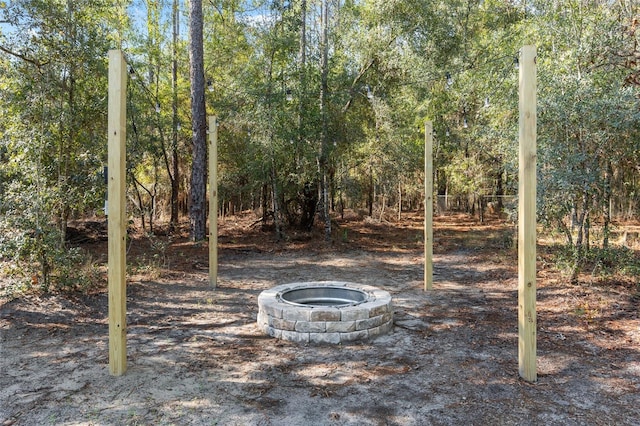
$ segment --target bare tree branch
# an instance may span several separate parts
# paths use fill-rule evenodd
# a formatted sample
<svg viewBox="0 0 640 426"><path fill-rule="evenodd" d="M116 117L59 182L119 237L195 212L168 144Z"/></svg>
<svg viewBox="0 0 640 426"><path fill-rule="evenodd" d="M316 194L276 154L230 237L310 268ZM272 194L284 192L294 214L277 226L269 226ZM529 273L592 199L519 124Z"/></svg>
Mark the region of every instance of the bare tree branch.
<svg viewBox="0 0 640 426"><path fill-rule="evenodd" d="M373 66L376 61L376 58L373 58L368 61L366 65L362 67L360 71L357 76L353 80L351 86L351 95L342 109L343 114L347 112L351 105L354 99L355 89L361 78L363 78L367 71Z"/></svg>
<svg viewBox="0 0 640 426"><path fill-rule="evenodd" d="M35 59L30 58L24 55L17 52L15 52L1 45L0 46L0 51L1 51L10 55L18 58L34 65L38 68L40 68L47 64L49 62L41 62Z"/></svg>

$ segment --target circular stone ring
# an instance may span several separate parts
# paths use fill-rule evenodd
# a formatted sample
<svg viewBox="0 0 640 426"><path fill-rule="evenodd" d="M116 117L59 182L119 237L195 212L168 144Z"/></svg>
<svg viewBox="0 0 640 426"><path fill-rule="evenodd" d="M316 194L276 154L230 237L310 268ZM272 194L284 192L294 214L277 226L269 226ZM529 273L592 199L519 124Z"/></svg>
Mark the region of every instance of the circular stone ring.
<svg viewBox="0 0 640 426"><path fill-rule="evenodd" d="M358 340L370 339L389 332L393 325L393 311L391 295L387 292L372 286L340 281L318 281L316 282L302 282L280 285L264 291L258 297L259 308L257 322L262 331L275 338L303 343L331 343L336 344Z"/></svg>

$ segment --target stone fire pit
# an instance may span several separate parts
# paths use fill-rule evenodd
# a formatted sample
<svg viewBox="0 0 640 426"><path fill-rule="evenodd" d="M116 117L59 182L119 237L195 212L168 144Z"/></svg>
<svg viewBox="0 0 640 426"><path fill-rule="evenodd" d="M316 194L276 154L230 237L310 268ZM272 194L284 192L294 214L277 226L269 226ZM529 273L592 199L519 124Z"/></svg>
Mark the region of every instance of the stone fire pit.
<svg viewBox="0 0 640 426"><path fill-rule="evenodd" d="M258 324L265 333L275 338L304 343L339 343L372 338L391 331L393 323L393 312L391 296L388 292L371 286L339 281L324 281L320 282L303 282L281 285L262 292L258 298Z"/></svg>

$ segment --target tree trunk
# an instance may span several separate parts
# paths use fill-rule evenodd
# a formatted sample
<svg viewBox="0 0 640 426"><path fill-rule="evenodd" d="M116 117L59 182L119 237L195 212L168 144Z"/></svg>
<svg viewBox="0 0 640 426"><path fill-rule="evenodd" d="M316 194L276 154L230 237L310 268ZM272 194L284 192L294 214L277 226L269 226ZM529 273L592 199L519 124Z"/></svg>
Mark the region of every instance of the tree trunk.
<svg viewBox="0 0 640 426"><path fill-rule="evenodd" d="M191 237L193 241L200 241L205 239L206 233L206 167L207 163L206 158L207 149L206 136L206 117L203 37L203 23L202 0L190 0L190 69L192 128L193 135L192 160L190 219L191 231Z"/></svg>
<svg viewBox="0 0 640 426"><path fill-rule="evenodd" d="M448 207L447 198L447 184L446 175L444 171L437 171L437 183L438 187L437 194L437 208L438 214L443 214L447 211Z"/></svg>
<svg viewBox="0 0 640 426"><path fill-rule="evenodd" d="M585 236L585 248L587 252L590 250L590 216L588 211L587 211L584 228L585 228L584 234Z"/></svg>
<svg viewBox="0 0 640 426"><path fill-rule="evenodd" d="M384 185L382 189L383 191L381 195L381 203L379 219L378 221L381 223L384 217L384 213L386 205L386 191L384 187Z"/></svg>
<svg viewBox="0 0 640 426"><path fill-rule="evenodd" d="M589 207L588 205L589 195L585 189L582 195L582 210L579 215L577 221L576 225L578 226L578 232L576 240L576 247L580 249L582 248L584 239L584 233L585 225L587 218ZM576 204L576 215L578 209Z"/></svg>
<svg viewBox="0 0 640 426"><path fill-rule="evenodd" d="M564 220L560 219L556 222L558 227L566 237L566 242L569 247L573 247L573 238L570 227L568 226Z"/></svg>
<svg viewBox="0 0 640 426"><path fill-rule="evenodd" d="M400 179L399 178L398 185L398 214L397 219L398 217L398 221L401 221L402 206L402 183Z"/></svg>
<svg viewBox="0 0 640 426"><path fill-rule="evenodd" d="M262 187L261 194L261 198L262 220L262 229L266 229L267 222L268 218L268 186L265 182Z"/></svg>
<svg viewBox="0 0 640 426"><path fill-rule="evenodd" d="M283 240L284 236L280 222L279 218L280 216L278 196L277 178L275 166L275 163L272 158L271 176L272 184L272 197L273 209L274 223L276 235L278 241Z"/></svg>
<svg viewBox="0 0 640 426"><path fill-rule="evenodd" d="M317 202L318 204L317 192L314 187L313 183L308 182L304 186L302 197L302 210L300 222L300 228L306 231L310 231L313 227L316 210Z"/></svg>
<svg viewBox="0 0 640 426"><path fill-rule="evenodd" d="M603 199L604 206L604 210L603 239L602 246L605 250L609 245L610 230L612 195L611 184L611 180L613 173L613 169L611 161L608 161L604 181L604 201Z"/></svg>
<svg viewBox="0 0 640 426"><path fill-rule="evenodd" d="M496 210L498 213L502 213L504 206L503 200L504 192L504 184L503 180L504 170L503 166L501 164L496 174L496 191L495 193L497 197L496 204Z"/></svg>
<svg viewBox="0 0 640 426"><path fill-rule="evenodd" d="M588 217L589 207L588 203L589 197L587 191L585 190L582 196L582 210L580 213L577 221L578 231L574 253L574 265L570 280L571 284L577 284L579 275L583 261L584 255L584 243L585 231L588 240L588 229L586 229L588 222Z"/></svg>
<svg viewBox="0 0 640 426"><path fill-rule="evenodd" d="M135 191L136 198L136 202L135 204L139 210L142 230L146 233L146 226L144 209L144 204L141 193L140 193L138 185L139 185L137 180L135 180L135 176L131 173L130 175L132 178L134 184L133 187Z"/></svg>
<svg viewBox="0 0 640 426"><path fill-rule="evenodd" d="M306 81L306 16L307 4L306 0L302 0L301 4L300 21L301 25L300 32L300 40L299 55L300 59L299 70L299 82L300 86L299 93L298 128L298 141L297 150L299 150L304 138L304 120L306 104L305 105ZM299 159L296 157L296 164L299 164Z"/></svg>
<svg viewBox="0 0 640 426"><path fill-rule="evenodd" d="M178 224L179 167L178 142L178 89L177 85L178 69L178 48L179 26L178 0L173 0L172 13L173 28L172 55L172 108L173 116L171 157L172 159L172 173L169 173L169 177L171 186L170 205L170 220L169 229L170 233L174 232Z"/></svg>
<svg viewBox="0 0 640 426"><path fill-rule="evenodd" d="M369 217L372 217L373 213L374 193L374 187L373 168L371 163L370 161L369 168L369 175L368 196L368 207Z"/></svg>
<svg viewBox="0 0 640 426"><path fill-rule="evenodd" d="M59 227L61 240L60 242L61 246L65 246L69 215L72 212L69 205L70 201L68 197L71 159L70 154L72 150L72 145L75 141L76 137L76 124L75 91L76 87L75 70L75 65L68 65L66 81L65 85L68 90L68 101L69 120L67 124L68 128L68 133L66 134L67 146L65 146L65 131L61 132L62 136L60 144L59 173L58 179L60 184L58 189L60 192L60 223ZM68 42L73 43L77 40L77 36L75 27L73 23L73 2L67 0L67 17L69 26L65 35ZM65 126L62 122L61 128Z"/></svg>
<svg viewBox="0 0 640 426"><path fill-rule="evenodd" d="M68 89L68 107L70 115L70 119L68 125L67 141L69 145L65 146L64 141L65 137L63 136L60 143L59 174L59 190L61 194L60 199L61 203L60 210L60 222L59 229L60 231L61 245L65 245L70 210L68 197L69 183L69 174L71 145L74 141L76 136L75 125L75 85L74 70L69 68ZM61 122L61 127L65 126Z"/></svg>
<svg viewBox="0 0 640 426"><path fill-rule="evenodd" d="M327 174L328 164L328 152L329 144L328 123L329 125L327 101L328 93L328 27L328 0L323 0L322 7L322 25L321 44L322 48L321 59L321 80L320 105L322 125L321 134L321 146L319 163L321 176L321 189L322 211L324 221L325 235L325 241L331 241L331 220L329 211L328 192L328 178Z"/></svg>

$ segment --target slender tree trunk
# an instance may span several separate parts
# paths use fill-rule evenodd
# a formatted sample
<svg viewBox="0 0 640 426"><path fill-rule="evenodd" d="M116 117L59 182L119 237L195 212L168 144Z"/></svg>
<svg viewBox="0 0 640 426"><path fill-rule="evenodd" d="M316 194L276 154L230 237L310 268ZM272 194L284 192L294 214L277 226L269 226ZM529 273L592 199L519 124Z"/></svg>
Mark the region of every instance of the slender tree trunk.
<svg viewBox="0 0 640 426"><path fill-rule="evenodd" d="M67 135L62 137L60 146L59 185L59 189L61 194L60 221L59 229L60 231L61 244L65 245L70 210L68 196L69 182L70 154L72 149L71 145L75 139L76 135L75 126L75 85L74 70L71 66L69 69L68 88L68 108L70 116ZM64 141L66 138L68 145L65 145Z"/></svg>
<svg viewBox="0 0 640 426"><path fill-rule="evenodd" d="M280 220L280 213L278 193L278 186L276 168L274 141L275 138L273 125L268 125L268 136L271 161L269 175L271 179L272 193L272 202L274 223L277 239L280 240L284 238L284 235ZM275 121L273 117L273 108L271 102L273 90L273 69L276 52L275 47L270 53L270 57L268 71L268 81L266 97L267 97L267 107L269 122L272 123Z"/></svg>
<svg viewBox="0 0 640 426"><path fill-rule="evenodd" d="M573 247L573 237L571 231L570 226L568 226L564 220L561 219L557 221L557 225L558 227L566 237L566 242L569 247Z"/></svg>
<svg viewBox="0 0 640 426"><path fill-rule="evenodd" d="M264 230L266 227L267 222L268 218L268 188L267 183L263 184L261 193L262 193L261 197L262 219L262 226Z"/></svg>
<svg viewBox="0 0 640 426"><path fill-rule="evenodd" d="M298 122L298 148L299 150L304 137L304 120L306 103L305 105L306 81L306 16L307 4L306 0L302 0L301 5L300 22L301 20L300 37L300 46L299 55L300 59L299 70L299 81L300 87L299 91L300 97L299 101ZM299 159L295 158L298 164Z"/></svg>
<svg viewBox="0 0 640 426"><path fill-rule="evenodd" d="M590 250L590 216L589 211L587 211L584 228L585 229L584 233L585 235L585 248L587 252Z"/></svg>
<svg viewBox="0 0 640 426"><path fill-rule="evenodd" d="M437 191L437 197L436 201L437 209L438 214L444 214L448 208L447 201L447 184L446 175L444 171L436 171L437 174L436 179L438 188Z"/></svg>
<svg viewBox="0 0 640 426"><path fill-rule="evenodd" d="M321 55L321 80L320 103L322 125L321 134L321 146L319 163L321 176L321 192L322 212L324 221L325 237L326 242L331 240L331 219L329 210L328 189L328 175L327 177L328 161L329 137L328 124L329 124L327 107L328 99L328 52L329 48L328 43L328 9L329 7L328 0L323 0L322 7L322 23L321 46L322 50Z"/></svg>
<svg viewBox="0 0 640 426"><path fill-rule="evenodd" d="M501 163L496 173L496 190L495 192L497 197L496 204L496 211L500 213L503 211L504 207L503 199L504 193L504 184L503 180L504 172L504 168L502 165L502 159Z"/></svg>
<svg viewBox="0 0 640 426"><path fill-rule="evenodd" d="M157 199L159 179L159 173L160 167L158 158L154 162L154 179L151 193L150 194L150 202L149 221L150 233L154 234L154 221L156 217L157 207Z"/></svg>
<svg viewBox="0 0 640 426"><path fill-rule="evenodd" d="M178 64L178 58L179 17L178 8L179 0L173 0L172 13L173 29L172 52L172 110L173 114L172 127L172 144L171 148L172 168L172 173L169 173L171 187L170 210L170 223L169 227L170 233L174 232L178 224L179 166L178 143L178 88L177 84Z"/></svg>
<svg viewBox="0 0 640 426"><path fill-rule="evenodd" d="M589 198L588 193L585 189L582 195L582 211L581 211L577 221L578 231L574 253L574 268L571 275L570 282L573 284L577 284L579 275L583 261L584 253L584 243L585 231L588 240L588 231L586 228L588 225L588 217L589 207L588 202Z"/></svg>
<svg viewBox="0 0 640 426"><path fill-rule="evenodd" d="M190 60L191 102L193 142L193 157L191 181L191 198L190 213L191 237L193 241L204 240L206 235L206 154L207 150L206 137L206 116L203 35L203 23L202 0L190 0Z"/></svg>
<svg viewBox="0 0 640 426"><path fill-rule="evenodd" d="M273 207L274 223L276 235L278 241L282 240L284 237L279 219L280 215L279 202L279 195L277 183L277 176L274 161L272 157L271 173L272 187L272 202Z"/></svg>
<svg viewBox="0 0 640 426"><path fill-rule="evenodd" d="M604 207L604 211L603 238L602 247L606 249L609 245L610 230L612 197L611 183L611 179L613 174L613 169L611 161L608 161L604 179L604 201L603 199Z"/></svg>
<svg viewBox="0 0 640 426"><path fill-rule="evenodd" d="M68 90L68 109L70 118L67 124L68 130L66 137L62 131L63 135L60 146L60 152L59 179L60 185L59 189L61 194L60 223L59 227L61 240L60 245L65 245L70 209L68 196L70 168L71 162L70 153L76 137L75 104L75 66L69 65L67 70L66 87ZM73 2L67 0L67 16L69 27L67 28L66 37L69 42L73 43L78 39L73 21ZM69 144L65 146L64 139ZM65 126L61 122L61 127Z"/></svg>
<svg viewBox="0 0 640 426"><path fill-rule="evenodd" d="M586 214L586 207L581 213L577 220L578 231L576 239L576 248L581 249L583 245L584 235L584 226Z"/></svg>
<svg viewBox="0 0 640 426"><path fill-rule="evenodd" d="M375 195L374 194L374 188L373 167L371 162L370 160L369 169L369 176L368 195L367 193L368 198L367 200L369 217L372 217L373 213L373 207Z"/></svg>
<svg viewBox="0 0 640 426"><path fill-rule="evenodd" d="M402 207L402 182L400 178L398 181L398 217L397 215L398 221L401 221Z"/></svg>
<svg viewBox="0 0 640 426"><path fill-rule="evenodd" d="M141 225L143 232L146 232L146 224L144 203L139 188L139 182L135 178L131 172L130 175L134 184L133 187L135 191L136 198L134 203L138 209L140 214Z"/></svg>

